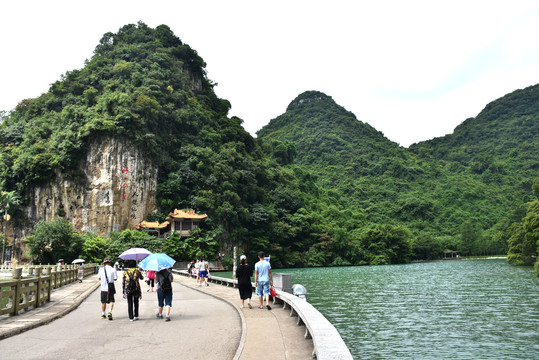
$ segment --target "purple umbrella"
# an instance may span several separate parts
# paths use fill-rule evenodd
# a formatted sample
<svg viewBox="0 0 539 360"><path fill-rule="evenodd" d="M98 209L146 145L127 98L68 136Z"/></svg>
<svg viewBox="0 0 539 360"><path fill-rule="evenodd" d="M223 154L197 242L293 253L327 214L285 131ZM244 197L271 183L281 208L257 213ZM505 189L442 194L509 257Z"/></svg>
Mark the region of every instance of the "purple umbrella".
<svg viewBox="0 0 539 360"><path fill-rule="evenodd" d="M152 253L146 249L142 248L132 248L125 251L121 254L118 257L124 260L139 260L143 259Z"/></svg>

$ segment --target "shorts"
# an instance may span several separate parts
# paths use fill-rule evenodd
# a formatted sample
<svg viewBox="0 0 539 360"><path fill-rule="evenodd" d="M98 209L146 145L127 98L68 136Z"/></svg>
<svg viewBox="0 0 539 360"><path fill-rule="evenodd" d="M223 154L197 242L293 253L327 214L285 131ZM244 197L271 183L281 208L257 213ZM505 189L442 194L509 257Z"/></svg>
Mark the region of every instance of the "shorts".
<svg viewBox="0 0 539 360"><path fill-rule="evenodd" d="M207 272L205 270L201 270L200 272L199 270L199 277L204 278L208 277L207 276Z"/></svg>
<svg viewBox="0 0 539 360"><path fill-rule="evenodd" d="M157 291L158 303L158 307L170 306L171 308L172 304L172 293L168 294L164 294L161 288L158 288Z"/></svg>
<svg viewBox="0 0 539 360"><path fill-rule="evenodd" d="M270 295L270 292L269 281L258 281L257 284L257 288L258 296L261 297L264 295Z"/></svg>
<svg viewBox="0 0 539 360"><path fill-rule="evenodd" d="M101 291L101 303L113 303L115 302L114 295L115 294L111 294L107 291Z"/></svg>

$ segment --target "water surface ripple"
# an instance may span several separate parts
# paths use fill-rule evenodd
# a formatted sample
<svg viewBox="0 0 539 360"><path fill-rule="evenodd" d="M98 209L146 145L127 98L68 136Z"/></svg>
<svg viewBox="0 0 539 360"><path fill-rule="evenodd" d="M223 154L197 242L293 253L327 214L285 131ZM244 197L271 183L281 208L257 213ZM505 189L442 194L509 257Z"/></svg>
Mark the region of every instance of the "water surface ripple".
<svg viewBox="0 0 539 360"><path fill-rule="evenodd" d="M338 330L356 359L539 359L539 281L535 276L533 269L508 265L505 260L462 260L401 265L275 270L292 274L292 282L303 284L308 290L308 301L327 317Z"/></svg>

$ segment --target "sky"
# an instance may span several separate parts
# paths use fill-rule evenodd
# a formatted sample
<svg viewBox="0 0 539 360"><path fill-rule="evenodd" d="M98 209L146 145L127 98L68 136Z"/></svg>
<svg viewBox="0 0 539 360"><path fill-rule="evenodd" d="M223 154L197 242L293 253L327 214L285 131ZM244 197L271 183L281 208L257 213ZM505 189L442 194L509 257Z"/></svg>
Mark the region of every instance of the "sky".
<svg viewBox="0 0 539 360"><path fill-rule="evenodd" d="M0 2L0 110L10 111L23 99L38 97L66 72L84 67L85 60L90 58L103 33L118 31L122 26L141 21L153 28L165 23L185 43L190 45L206 61L207 77L217 84L215 91L219 97L229 100L232 106L229 115L241 118L245 129L253 135L271 120L285 112L288 104L304 91L314 90L323 92L364 122L383 132L386 137L402 146L452 133L455 127L470 117L475 117L488 103L513 91L539 83L539 1L459 0L445 1L406 0L367 1L357 0L274 0L270 1L242 0L155 0L151 1L97 0L86 2L71 0L12 0Z"/></svg>

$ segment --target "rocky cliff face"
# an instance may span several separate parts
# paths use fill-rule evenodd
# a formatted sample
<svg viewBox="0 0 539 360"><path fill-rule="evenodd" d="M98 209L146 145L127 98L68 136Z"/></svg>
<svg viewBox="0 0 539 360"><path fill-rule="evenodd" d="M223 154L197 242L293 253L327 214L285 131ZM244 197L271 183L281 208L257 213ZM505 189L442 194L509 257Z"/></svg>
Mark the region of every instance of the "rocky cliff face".
<svg viewBox="0 0 539 360"><path fill-rule="evenodd" d="M92 232L106 235L112 231L116 232L136 226L150 212L156 209L155 198L157 179L157 168L144 158L143 154L127 141L103 137L92 142L87 153L78 166L84 175L80 181L65 180L60 173L42 186L32 189L29 193L30 203L26 210L28 220L23 227L14 229L14 237L20 239L29 236L35 224L41 221L50 221L60 214L71 221L77 229L83 232Z"/></svg>

